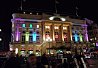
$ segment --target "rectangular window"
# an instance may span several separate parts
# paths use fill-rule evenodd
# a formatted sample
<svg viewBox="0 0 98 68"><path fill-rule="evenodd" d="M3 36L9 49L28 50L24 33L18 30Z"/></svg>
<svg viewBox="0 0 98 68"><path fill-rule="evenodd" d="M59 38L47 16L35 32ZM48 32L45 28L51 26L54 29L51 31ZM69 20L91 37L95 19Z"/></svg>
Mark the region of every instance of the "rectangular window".
<svg viewBox="0 0 98 68"><path fill-rule="evenodd" d="M83 42L83 36L81 35L79 35L79 41L82 42Z"/></svg>
<svg viewBox="0 0 98 68"><path fill-rule="evenodd" d="M39 25L37 25L37 28L39 28Z"/></svg>
<svg viewBox="0 0 98 68"><path fill-rule="evenodd" d="M59 38L58 35L55 35L55 38Z"/></svg>
<svg viewBox="0 0 98 68"><path fill-rule="evenodd" d="M25 28L26 26L26 24L22 24L22 27Z"/></svg>
<svg viewBox="0 0 98 68"><path fill-rule="evenodd" d="M72 37L72 38L75 43L75 37Z"/></svg>
<svg viewBox="0 0 98 68"><path fill-rule="evenodd" d="M67 42L67 34L64 34L63 38L64 36L64 41Z"/></svg>
<svg viewBox="0 0 98 68"><path fill-rule="evenodd" d="M50 37L50 35L48 34L46 34L45 37L46 38Z"/></svg>
<svg viewBox="0 0 98 68"><path fill-rule="evenodd" d="M33 27L31 23L29 26L31 29Z"/></svg>
<svg viewBox="0 0 98 68"><path fill-rule="evenodd" d="M67 30L67 27L63 27L63 30Z"/></svg>
<svg viewBox="0 0 98 68"><path fill-rule="evenodd" d="M74 35L75 39L75 42L78 42L79 40L79 39L77 34Z"/></svg>
<svg viewBox="0 0 98 68"><path fill-rule="evenodd" d="M29 42L31 43L33 38L31 37L33 36L29 36Z"/></svg>
<svg viewBox="0 0 98 68"><path fill-rule="evenodd" d="M29 32L26 32L25 37L26 37L25 41L29 41Z"/></svg>
<svg viewBox="0 0 98 68"><path fill-rule="evenodd" d="M22 43L25 43L25 36L22 36Z"/></svg>
<svg viewBox="0 0 98 68"><path fill-rule="evenodd" d="M45 38L46 38L50 37L50 33L51 32L47 31L45 33Z"/></svg>
<svg viewBox="0 0 98 68"><path fill-rule="evenodd" d="M55 26L54 29L59 29L59 27L57 26Z"/></svg>
<svg viewBox="0 0 98 68"><path fill-rule="evenodd" d="M37 36L36 39L38 43L40 39L40 36Z"/></svg>
<svg viewBox="0 0 98 68"><path fill-rule="evenodd" d="M50 29L50 26L45 26L46 29Z"/></svg>
<svg viewBox="0 0 98 68"><path fill-rule="evenodd" d="M33 42L36 42L36 32L33 32L32 37L33 35Z"/></svg>

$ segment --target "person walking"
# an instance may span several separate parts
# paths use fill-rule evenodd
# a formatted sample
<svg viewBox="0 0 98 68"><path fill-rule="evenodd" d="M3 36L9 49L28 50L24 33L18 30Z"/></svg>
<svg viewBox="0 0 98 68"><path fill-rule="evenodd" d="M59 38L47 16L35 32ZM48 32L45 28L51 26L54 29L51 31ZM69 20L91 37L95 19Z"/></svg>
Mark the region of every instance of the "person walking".
<svg viewBox="0 0 98 68"><path fill-rule="evenodd" d="M50 66L49 65L49 63L48 58L46 54L43 54L41 58L41 63L46 67Z"/></svg>
<svg viewBox="0 0 98 68"><path fill-rule="evenodd" d="M45 68L43 64L39 62L38 61L36 56L34 55L36 54L30 54L27 59L27 61L25 65L20 68Z"/></svg>
<svg viewBox="0 0 98 68"><path fill-rule="evenodd" d="M2 68L21 68L20 62L18 56L17 58L14 52L11 52L8 58L5 62Z"/></svg>

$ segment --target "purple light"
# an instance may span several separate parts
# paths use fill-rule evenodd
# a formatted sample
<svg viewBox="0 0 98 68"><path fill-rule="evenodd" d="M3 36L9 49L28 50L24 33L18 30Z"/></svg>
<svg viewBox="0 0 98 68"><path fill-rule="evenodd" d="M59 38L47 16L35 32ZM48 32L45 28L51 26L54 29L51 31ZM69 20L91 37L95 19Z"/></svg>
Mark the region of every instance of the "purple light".
<svg viewBox="0 0 98 68"><path fill-rule="evenodd" d="M85 27L83 26L87 27L89 25L84 24L80 26Z"/></svg>
<svg viewBox="0 0 98 68"><path fill-rule="evenodd" d="M86 40L87 42L88 40L88 36L87 32L85 36Z"/></svg>
<svg viewBox="0 0 98 68"><path fill-rule="evenodd" d="M19 18L15 18L15 20L17 20L21 22L25 21L26 19Z"/></svg>
<svg viewBox="0 0 98 68"><path fill-rule="evenodd" d="M20 36L19 31L18 27L19 29L19 25L17 25L16 36L16 41L19 41Z"/></svg>
<svg viewBox="0 0 98 68"><path fill-rule="evenodd" d="M20 32L16 32L16 41L19 41L20 39Z"/></svg>
<svg viewBox="0 0 98 68"><path fill-rule="evenodd" d="M19 33L17 31L16 36L16 41L19 41Z"/></svg>
<svg viewBox="0 0 98 68"><path fill-rule="evenodd" d="M85 40L88 41L88 39L87 28L88 25L84 24L81 26L84 27L84 25L86 29L83 31L85 34ZM86 34L85 32L86 30Z"/></svg>
<svg viewBox="0 0 98 68"><path fill-rule="evenodd" d="M24 19L18 18L14 19L17 21L19 21L19 23L24 23Z"/></svg>
<svg viewBox="0 0 98 68"><path fill-rule="evenodd" d="M98 43L96 43L96 46L98 46Z"/></svg>
<svg viewBox="0 0 98 68"><path fill-rule="evenodd" d="M92 20L85 18L84 17L85 21L89 24L92 24L94 22Z"/></svg>
<svg viewBox="0 0 98 68"><path fill-rule="evenodd" d="M15 20L23 20L20 18L15 18Z"/></svg>

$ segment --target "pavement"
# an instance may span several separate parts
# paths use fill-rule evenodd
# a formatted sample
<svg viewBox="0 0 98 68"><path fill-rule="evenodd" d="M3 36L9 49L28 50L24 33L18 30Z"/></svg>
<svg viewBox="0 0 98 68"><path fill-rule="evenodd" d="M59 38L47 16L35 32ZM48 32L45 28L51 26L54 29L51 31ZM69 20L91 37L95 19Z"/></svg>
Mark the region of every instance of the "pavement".
<svg viewBox="0 0 98 68"><path fill-rule="evenodd" d="M87 61L89 65L89 67L87 68L98 68L98 58L96 59L87 59Z"/></svg>

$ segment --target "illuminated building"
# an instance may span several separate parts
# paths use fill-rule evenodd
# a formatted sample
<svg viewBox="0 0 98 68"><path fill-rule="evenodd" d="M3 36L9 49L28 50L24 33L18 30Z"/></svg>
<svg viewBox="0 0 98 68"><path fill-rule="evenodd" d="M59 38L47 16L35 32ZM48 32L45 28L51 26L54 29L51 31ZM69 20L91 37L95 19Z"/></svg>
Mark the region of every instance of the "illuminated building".
<svg viewBox="0 0 98 68"><path fill-rule="evenodd" d="M70 18L69 16L63 17L59 15L54 16L46 14L43 13L42 15L20 14L16 13L12 15L13 17L13 19L11 19L12 23L12 39L10 47L11 50L15 50L17 48L19 54L26 54L28 51L28 53L32 53L41 54L41 52L44 53L48 53L48 49L50 45L50 49L53 45L54 46L58 47L64 44L66 44L66 46L84 46L87 45L83 42L88 42L87 26L85 20L75 19ZM49 44L46 40L47 38L51 38L52 40ZM52 53L53 53L52 49L51 52ZM72 45L71 44L72 42Z"/></svg>

